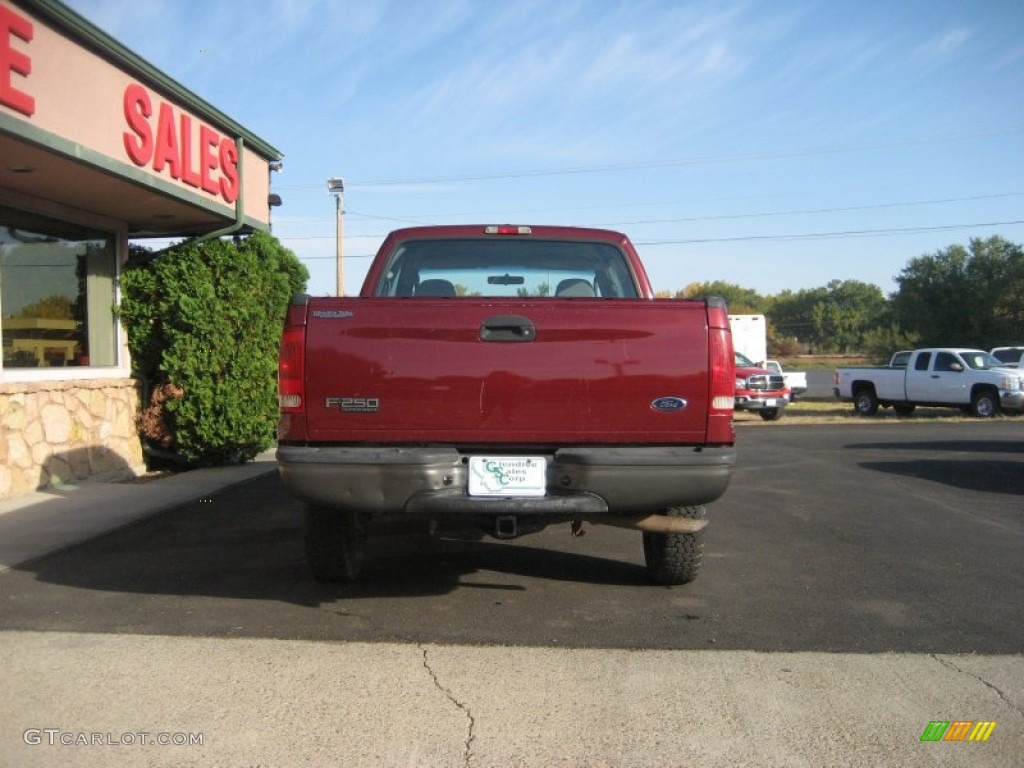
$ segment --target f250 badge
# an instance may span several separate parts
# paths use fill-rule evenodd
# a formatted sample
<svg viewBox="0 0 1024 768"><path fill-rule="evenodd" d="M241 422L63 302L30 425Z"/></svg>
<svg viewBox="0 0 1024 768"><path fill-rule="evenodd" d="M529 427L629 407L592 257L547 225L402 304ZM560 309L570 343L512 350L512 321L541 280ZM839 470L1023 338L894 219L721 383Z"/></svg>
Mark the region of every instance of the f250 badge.
<svg viewBox="0 0 1024 768"><path fill-rule="evenodd" d="M373 397L328 397L324 400L326 409L337 408L344 413L378 413L380 405L379 398Z"/></svg>
<svg viewBox="0 0 1024 768"><path fill-rule="evenodd" d="M344 310L312 310L312 316L314 317L324 319L342 319L354 317L354 313L352 311Z"/></svg>

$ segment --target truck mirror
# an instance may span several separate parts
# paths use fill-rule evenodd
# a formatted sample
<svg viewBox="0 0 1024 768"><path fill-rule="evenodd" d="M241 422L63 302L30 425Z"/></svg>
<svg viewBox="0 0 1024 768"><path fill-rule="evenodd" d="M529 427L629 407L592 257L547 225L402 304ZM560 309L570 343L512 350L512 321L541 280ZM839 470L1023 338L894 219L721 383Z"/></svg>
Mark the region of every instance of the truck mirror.
<svg viewBox="0 0 1024 768"><path fill-rule="evenodd" d="M522 276L516 276L508 274L499 276L489 276L487 280L488 284L495 285L523 285L526 279Z"/></svg>

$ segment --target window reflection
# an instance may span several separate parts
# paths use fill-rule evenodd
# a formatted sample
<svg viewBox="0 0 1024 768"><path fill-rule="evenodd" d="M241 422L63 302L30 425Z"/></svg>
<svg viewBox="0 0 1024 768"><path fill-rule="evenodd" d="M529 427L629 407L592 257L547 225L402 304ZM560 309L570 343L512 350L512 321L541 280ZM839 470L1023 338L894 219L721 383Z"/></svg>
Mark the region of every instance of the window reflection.
<svg viewBox="0 0 1024 768"><path fill-rule="evenodd" d="M0 322L3 340L3 367L8 368L27 368L117 365L113 309L116 260L113 235L0 206Z"/></svg>

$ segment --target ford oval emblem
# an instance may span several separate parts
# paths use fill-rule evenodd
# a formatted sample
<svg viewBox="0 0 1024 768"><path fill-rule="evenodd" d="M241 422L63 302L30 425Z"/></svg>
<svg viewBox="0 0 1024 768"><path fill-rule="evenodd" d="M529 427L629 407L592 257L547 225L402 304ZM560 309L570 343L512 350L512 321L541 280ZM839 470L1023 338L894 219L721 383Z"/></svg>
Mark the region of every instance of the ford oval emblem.
<svg viewBox="0 0 1024 768"><path fill-rule="evenodd" d="M678 397L659 397L651 402L651 409L661 412L674 412L684 409L687 405L687 401Z"/></svg>

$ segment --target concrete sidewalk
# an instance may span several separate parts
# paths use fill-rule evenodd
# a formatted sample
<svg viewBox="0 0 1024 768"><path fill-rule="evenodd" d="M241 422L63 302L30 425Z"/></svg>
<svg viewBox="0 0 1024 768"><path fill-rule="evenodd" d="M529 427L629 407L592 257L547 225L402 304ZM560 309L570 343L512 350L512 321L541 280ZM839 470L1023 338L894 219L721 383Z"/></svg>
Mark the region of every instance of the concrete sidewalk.
<svg viewBox="0 0 1024 768"><path fill-rule="evenodd" d="M0 697L0 766L315 766L460 768L621 766L655 768L675 766L1012 766L1024 755L1021 721L1024 658L1005 657L886 654L769 653L746 651L674 651L445 646L409 643L344 643L266 639L141 636L46 632L3 632L0 637L4 697ZM986 741L922 742L930 722L960 719L996 723Z"/></svg>
<svg viewBox="0 0 1024 768"><path fill-rule="evenodd" d="M79 484L40 491L11 500L0 501L0 572L37 557L62 549L158 512L202 498L276 470L277 466L273 450L258 456L255 461L240 465L190 470L158 479L117 482L84 481Z"/></svg>

